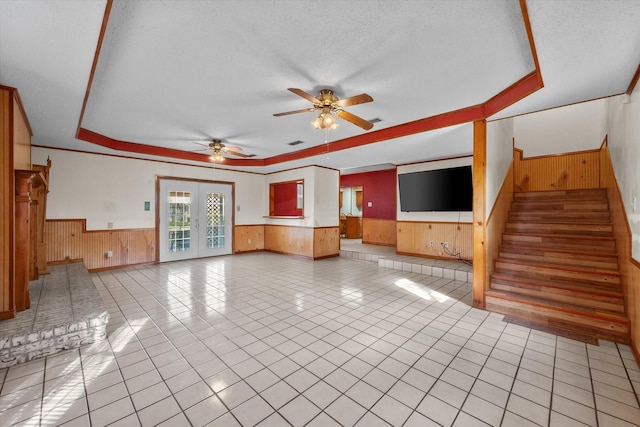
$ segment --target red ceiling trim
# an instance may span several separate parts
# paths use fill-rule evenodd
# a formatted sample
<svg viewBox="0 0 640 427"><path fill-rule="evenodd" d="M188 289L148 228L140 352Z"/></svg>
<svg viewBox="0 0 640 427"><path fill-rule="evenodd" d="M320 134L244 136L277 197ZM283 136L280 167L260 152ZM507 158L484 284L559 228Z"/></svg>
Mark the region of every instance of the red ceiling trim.
<svg viewBox="0 0 640 427"><path fill-rule="evenodd" d="M81 139L79 136L85 111L87 104L95 73L102 45L106 31L109 18L113 2L113 0L107 0L106 6L96 48L88 82L79 118L76 134L76 138Z"/></svg>
<svg viewBox="0 0 640 427"><path fill-rule="evenodd" d="M158 156L194 161L211 163L209 155L150 145L117 140L111 138L83 128L80 128L78 132L78 139L108 148L120 151L131 152L142 154ZM261 159L233 159L225 158L224 164L231 166L263 166L265 162Z"/></svg>
<svg viewBox="0 0 640 427"><path fill-rule="evenodd" d="M264 159L243 159L225 158L224 166L267 166L334 152L442 128L484 119L511 105L543 87L543 83L525 0L520 0L521 9L535 66L535 70L482 104L472 106L421 119L317 146ZM107 0L107 3L85 97L80 115L76 138L88 142L116 150L151 155L202 162L210 162L209 155L144 144L116 140L80 127L82 122L105 34L113 0ZM640 65L632 83L634 87L640 74Z"/></svg>
<svg viewBox="0 0 640 427"><path fill-rule="evenodd" d="M640 79L640 65L638 65L636 72L631 81L626 92L626 94L631 95Z"/></svg>

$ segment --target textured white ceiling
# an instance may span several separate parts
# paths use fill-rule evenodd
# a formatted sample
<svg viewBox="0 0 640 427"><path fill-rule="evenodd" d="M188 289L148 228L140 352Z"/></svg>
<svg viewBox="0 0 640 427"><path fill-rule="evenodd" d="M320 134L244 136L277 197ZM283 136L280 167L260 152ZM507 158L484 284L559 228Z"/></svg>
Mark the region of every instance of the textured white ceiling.
<svg viewBox="0 0 640 427"><path fill-rule="evenodd" d="M311 112L276 118L273 113L306 108L310 104L285 89L293 86L312 93L326 87L334 89L341 98L368 92L375 102L349 107L349 111L366 119L382 118L370 132L484 102L535 69L518 1L509 0L429 1L114 1L82 127L114 139L189 151L199 149L193 143L218 136L261 159L367 133L346 121L334 132L317 132L310 126ZM106 2L26 1L1 0L0 5L0 84L18 87L34 130L33 144L113 154L117 151L74 139ZM528 1L528 6L545 88L494 116L502 117L624 92L640 60L640 1ZM396 164L472 153L470 125L396 138L396 139L266 167L239 167L235 169L266 172L310 164L349 169L381 164ZM125 152L127 156L160 159L154 156ZM299 139L305 143L294 147L286 144Z"/></svg>

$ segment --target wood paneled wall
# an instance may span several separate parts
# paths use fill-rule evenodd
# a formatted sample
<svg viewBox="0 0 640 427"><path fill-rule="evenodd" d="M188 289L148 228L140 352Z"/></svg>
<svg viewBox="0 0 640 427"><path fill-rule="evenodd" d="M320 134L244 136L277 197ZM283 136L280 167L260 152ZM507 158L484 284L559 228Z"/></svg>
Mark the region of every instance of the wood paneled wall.
<svg viewBox="0 0 640 427"><path fill-rule="evenodd" d="M524 158L522 150L515 149L513 169L514 191L538 191L553 190L599 188L600 182L600 155L599 150L584 151L559 155L554 155Z"/></svg>
<svg viewBox="0 0 640 427"><path fill-rule="evenodd" d="M449 243L449 252L455 254L459 252L462 258L468 260L472 260L473 248L473 228L471 223L420 222L402 221L397 221L397 245L396 252L399 254L432 258L453 259L458 259L445 253L440 243L445 242ZM430 241L434 240L434 248L430 247Z"/></svg>
<svg viewBox="0 0 640 427"><path fill-rule="evenodd" d="M487 219L486 238L486 254L485 258L486 262L486 270L485 291L489 285L491 276L495 270L495 259L497 258L499 247L502 241L502 237L507 221L513 198L513 162L509 168L506 175L493 207Z"/></svg>
<svg viewBox="0 0 640 427"><path fill-rule="evenodd" d="M314 228L313 238L314 244L314 253L313 255L314 259L318 259L336 256L339 256L340 240L339 227L322 227L318 228Z"/></svg>
<svg viewBox="0 0 640 427"><path fill-rule="evenodd" d="M234 226L234 252L239 253L256 251L260 251L265 249L264 243L265 241L264 235L265 231L265 227L262 223L257 225L244 225Z"/></svg>
<svg viewBox="0 0 640 427"><path fill-rule="evenodd" d="M13 280L12 276L13 266L13 199L15 190L14 183L12 129L10 109L12 105L12 93L7 90L0 89L0 219L0 319L7 316L12 318L14 313L13 296Z"/></svg>
<svg viewBox="0 0 640 427"><path fill-rule="evenodd" d="M640 365L640 263L632 258L632 236L623 200L615 176L606 141L600 151L600 186L607 189L607 193L616 242L625 303L625 309L629 320L630 342L637 361Z"/></svg>
<svg viewBox="0 0 640 427"><path fill-rule="evenodd" d="M370 244L386 246L396 246L397 240L397 235L396 220L392 219L363 218L362 229L362 242L366 244Z"/></svg>
<svg viewBox="0 0 640 427"><path fill-rule="evenodd" d="M156 262L155 252L155 229L96 230L92 231L86 231L86 219L69 219L67 220L47 220L45 226L45 239L47 243L47 260L50 264L82 259L89 270L95 270L119 267L123 266ZM112 251L113 257L107 257L107 251Z"/></svg>
<svg viewBox="0 0 640 427"><path fill-rule="evenodd" d="M318 228L271 225L264 225L264 250L285 254L300 256L311 259L316 259L339 255L339 227L322 227Z"/></svg>

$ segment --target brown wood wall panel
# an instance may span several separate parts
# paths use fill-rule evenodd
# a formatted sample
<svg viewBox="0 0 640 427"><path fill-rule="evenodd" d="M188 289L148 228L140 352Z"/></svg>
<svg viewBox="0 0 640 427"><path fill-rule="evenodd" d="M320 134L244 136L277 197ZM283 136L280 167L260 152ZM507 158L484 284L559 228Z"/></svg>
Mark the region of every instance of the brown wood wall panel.
<svg viewBox="0 0 640 427"><path fill-rule="evenodd" d="M497 258L499 247L502 241L502 236L507 222L508 216L513 198L513 162L509 168L490 214L487 220L486 239L486 279L487 289L490 282L490 278L495 270L495 259Z"/></svg>
<svg viewBox="0 0 640 427"><path fill-rule="evenodd" d="M453 259L457 259L457 257L446 254L441 246L441 242L449 242L449 251L454 254L459 253L462 258L468 260L472 260L473 250L473 227L471 223L414 222L404 221L397 221L397 242L396 253L432 258ZM434 240L434 248L429 247L430 240Z"/></svg>
<svg viewBox="0 0 640 427"><path fill-rule="evenodd" d="M339 255L340 245L340 240L339 227L323 227L323 228L314 228L314 251L313 255L314 259L330 257Z"/></svg>
<svg viewBox="0 0 640 427"><path fill-rule="evenodd" d="M103 230L87 231L85 219L75 220L47 220L45 226L45 240L47 244L47 263L64 262L69 260L82 259L89 270L113 268L131 265L156 262L155 251L155 229L147 229ZM107 251L112 251L113 257L107 257Z"/></svg>
<svg viewBox="0 0 640 427"><path fill-rule="evenodd" d="M14 313L11 299L13 255L12 240L13 195L15 190L13 180L13 157L11 127L11 116L10 111L12 103L11 91L0 89L0 215L1 219L0 224L0 313Z"/></svg>
<svg viewBox="0 0 640 427"><path fill-rule="evenodd" d="M599 150L529 158L522 158L522 151L517 149L514 158L514 191L537 191L571 189L599 188L600 178L600 155Z"/></svg>
<svg viewBox="0 0 640 427"><path fill-rule="evenodd" d="M362 233L362 242L366 244L370 244L386 246L396 246L397 240L396 220L392 219L363 218Z"/></svg>
<svg viewBox="0 0 640 427"><path fill-rule="evenodd" d="M27 123L21 113L21 109L17 98L13 97L13 104L14 117L13 126L14 150L14 168L16 169L31 170L31 133Z"/></svg>
<svg viewBox="0 0 640 427"><path fill-rule="evenodd" d="M640 265L632 259L631 232L623 200L620 193L606 142L600 151L601 179L601 188L607 188L607 193L617 250L626 311L629 321L630 341L638 363L640 363Z"/></svg>
<svg viewBox="0 0 640 427"><path fill-rule="evenodd" d="M254 251L260 251L265 249L264 240L265 226L261 224L257 225L239 225L234 227L234 249L235 253L249 252Z"/></svg>
<svg viewBox="0 0 640 427"><path fill-rule="evenodd" d="M279 253L302 256L309 258L314 258L314 229L305 227L284 226L274 225L265 225L264 239L265 245L265 250Z"/></svg>

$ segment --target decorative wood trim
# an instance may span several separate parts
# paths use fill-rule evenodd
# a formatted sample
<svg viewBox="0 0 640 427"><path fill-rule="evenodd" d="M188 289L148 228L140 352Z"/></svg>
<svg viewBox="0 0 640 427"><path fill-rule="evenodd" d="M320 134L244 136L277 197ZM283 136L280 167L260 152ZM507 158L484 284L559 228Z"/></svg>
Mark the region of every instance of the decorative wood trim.
<svg viewBox="0 0 640 427"><path fill-rule="evenodd" d="M19 108L22 117L29 132L29 136L33 136L33 132L29 122L28 117L24 108L24 104L22 103L21 98L19 94L19 90L17 88L1 85L0 86L0 90L5 90L11 93L13 97Z"/></svg>
<svg viewBox="0 0 640 427"><path fill-rule="evenodd" d="M625 93L628 95L631 95L640 79L640 64L639 64L637 69Z"/></svg>
<svg viewBox="0 0 640 427"><path fill-rule="evenodd" d="M524 157L523 150L517 148L513 151L518 151L520 154L519 160L525 160L523 161L532 160L536 160L556 158L563 157L570 155L593 154L599 154L601 149L602 148L595 149L583 150L572 152L559 153L540 155L538 156ZM606 136L605 139L606 142Z"/></svg>
<svg viewBox="0 0 640 427"><path fill-rule="evenodd" d="M543 81L536 48L532 29L526 3L526 0L520 0L520 5L525 28L527 33L527 35L536 72L538 76L540 88L544 87L544 83Z"/></svg>
<svg viewBox="0 0 640 427"><path fill-rule="evenodd" d="M418 224L422 224L426 223L433 224L447 224L456 225L469 224L473 224L473 222L466 222L438 221L417 221L397 220L398 224L402 223L407 224L413 223Z"/></svg>
<svg viewBox="0 0 640 427"><path fill-rule="evenodd" d="M15 312L12 310L8 310L10 311L4 311L0 312L0 320L6 320L11 319L15 317Z"/></svg>
<svg viewBox="0 0 640 427"><path fill-rule="evenodd" d="M473 179L473 285L472 290L473 304L474 308L485 309L485 291L487 287L486 274L487 267L486 264L486 222L485 218L486 206L486 121L483 120L474 122L474 142Z"/></svg>
<svg viewBox="0 0 640 427"><path fill-rule="evenodd" d="M472 154L468 155L464 155L448 157L434 159L419 161L400 164L396 165L396 170L397 172L397 167L418 164L437 162L440 162L450 160L464 159L469 158L473 158Z"/></svg>
<svg viewBox="0 0 640 427"><path fill-rule="evenodd" d="M99 58L109 19L112 6L113 0L107 0L100 31L99 34L96 48L93 60L82 106L76 131L76 138L78 138L85 111L92 85Z"/></svg>

